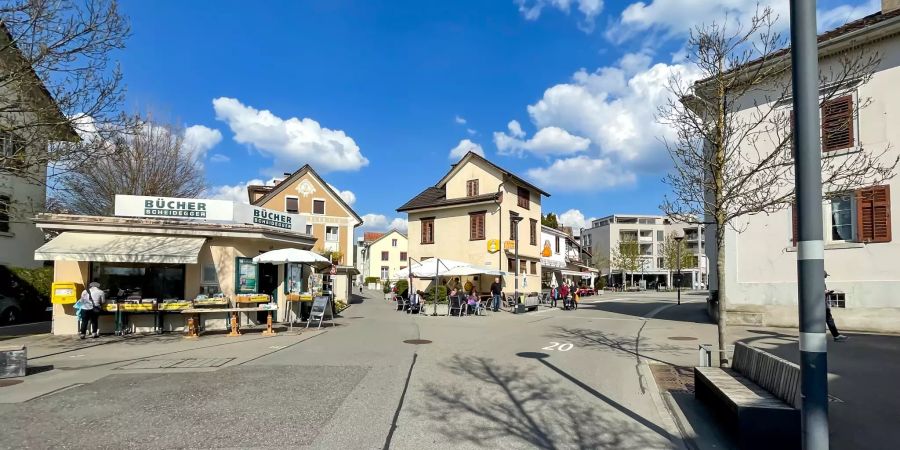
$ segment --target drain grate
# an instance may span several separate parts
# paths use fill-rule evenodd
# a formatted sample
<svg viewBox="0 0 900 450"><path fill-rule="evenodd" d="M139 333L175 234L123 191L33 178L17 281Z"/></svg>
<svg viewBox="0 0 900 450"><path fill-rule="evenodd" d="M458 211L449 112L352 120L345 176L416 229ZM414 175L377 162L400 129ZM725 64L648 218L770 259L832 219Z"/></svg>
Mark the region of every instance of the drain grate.
<svg viewBox="0 0 900 450"><path fill-rule="evenodd" d="M403 342L408 344L417 345L429 344L433 342L431 340L419 339L411 339L409 340L404 340Z"/></svg>
<svg viewBox="0 0 900 450"><path fill-rule="evenodd" d="M699 339L694 337L680 336L675 336L667 338L670 340L679 341L694 341Z"/></svg>
<svg viewBox="0 0 900 450"><path fill-rule="evenodd" d="M117 368L120 370L145 369L187 368L213 368L220 367L236 358L190 358L188 359L154 359L142 360Z"/></svg>
<svg viewBox="0 0 900 450"><path fill-rule="evenodd" d="M0 388L19 384L23 382L23 380L13 379L0 379Z"/></svg>
<svg viewBox="0 0 900 450"><path fill-rule="evenodd" d="M649 367L659 388L664 391L684 393L694 393L693 373L690 367L671 366L658 364L651 364Z"/></svg>

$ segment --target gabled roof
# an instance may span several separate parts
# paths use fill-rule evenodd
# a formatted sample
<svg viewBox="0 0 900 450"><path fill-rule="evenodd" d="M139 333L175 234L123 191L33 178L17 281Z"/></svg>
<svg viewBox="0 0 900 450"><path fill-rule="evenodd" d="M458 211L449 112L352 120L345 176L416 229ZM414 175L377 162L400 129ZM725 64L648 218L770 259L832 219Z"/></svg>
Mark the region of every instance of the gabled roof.
<svg viewBox="0 0 900 450"><path fill-rule="evenodd" d="M364 232L364 237L363 241L367 243L373 242L379 239L385 235L385 233L381 232Z"/></svg>
<svg viewBox="0 0 900 450"><path fill-rule="evenodd" d="M470 151L465 155L456 163L451 165L451 170L434 186L437 188L443 188L449 180L457 171L461 167L471 160L474 159L484 162L515 182L521 184L534 191L539 193L544 196L550 197L550 194L530 183L513 173L493 163L477 153Z"/></svg>
<svg viewBox="0 0 900 450"><path fill-rule="evenodd" d="M70 121L60 109L58 104L46 86L34 70L34 68L24 56L18 47L12 34L4 22L0 19L0 39L7 41L9 44L8 49L22 64L28 68L27 72L29 76L33 77L33 85L39 88L41 94L43 94L43 100L52 105L51 114L56 115L52 120L57 120L63 124L55 127L60 133L57 139L73 142L79 142L81 138L71 125Z"/></svg>
<svg viewBox="0 0 900 450"><path fill-rule="evenodd" d="M398 212L402 212L420 209L448 206L481 203L487 201L495 201L500 197L499 193L492 193L469 197L465 197L450 199L446 199L446 192L445 188L429 187L397 209Z"/></svg>
<svg viewBox="0 0 900 450"><path fill-rule="evenodd" d="M391 229L386 232L382 233L372 233L375 234L379 234L380 236L372 241L371 242L367 242L368 245L373 245L377 242L393 234L394 233L400 234L403 238L407 238L407 235L403 233L396 229ZM370 233L365 233L368 234Z"/></svg>
<svg viewBox="0 0 900 450"><path fill-rule="evenodd" d="M307 173L316 178L323 187L359 222L357 226L363 223L362 219L324 179L308 164L306 164L289 176L274 186L263 196L250 204L258 206L270 200L297 180L303 177Z"/></svg>

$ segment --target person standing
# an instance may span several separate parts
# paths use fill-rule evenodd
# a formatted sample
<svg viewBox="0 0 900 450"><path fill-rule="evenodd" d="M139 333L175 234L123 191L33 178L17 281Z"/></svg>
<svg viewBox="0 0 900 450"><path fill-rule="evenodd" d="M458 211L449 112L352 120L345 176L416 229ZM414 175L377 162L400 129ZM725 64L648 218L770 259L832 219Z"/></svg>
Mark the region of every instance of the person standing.
<svg viewBox="0 0 900 450"><path fill-rule="evenodd" d="M99 338L99 328L98 324L100 311L102 306L105 302L105 294L100 288L99 282L94 281L89 284L88 288L83 291L80 301L82 306L81 309L82 318L80 326L80 338L85 339L87 333L88 325L90 325L92 330L91 338Z"/></svg>
<svg viewBox="0 0 900 450"><path fill-rule="evenodd" d="M560 292L559 293L562 300L564 309L568 309L568 303L569 287L565 280L560 288Z"/></svg>
<svg viewBox="0 0 900 450"><path fill-rule="evenodd" d="M833 290L828 290L826 286L825 294L826 318L826 323L833 338L837 342L845 341L849 338L845 335L842 335L837 328L834 320L832 314L830 304L828 300L828 295L834 292ZM827 272L825 272L824 277L826 278L829 276Z"/></svg>
<svg viewBox="0 0 900 450"><path fill-rule="evenodd" d="M495 277L494 282L490 285L490 290L492 297L492 310L495 312L499 311L502 293L502 287L499 277Z"/></svg>

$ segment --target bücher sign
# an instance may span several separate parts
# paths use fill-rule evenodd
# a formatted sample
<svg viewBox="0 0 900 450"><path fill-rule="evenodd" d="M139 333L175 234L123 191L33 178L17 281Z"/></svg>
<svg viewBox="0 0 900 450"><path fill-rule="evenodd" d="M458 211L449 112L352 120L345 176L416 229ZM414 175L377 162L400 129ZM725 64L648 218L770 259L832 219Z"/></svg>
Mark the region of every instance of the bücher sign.
<svg viewBox="0 0 900 450"><path fill-rule="evenodd" d="M305 233L306 221L302 216L236 202L224 200L178 198L124 195L115 195L115 216L194 220L203 220L217 222L250 224L275 229Z"/></svg>

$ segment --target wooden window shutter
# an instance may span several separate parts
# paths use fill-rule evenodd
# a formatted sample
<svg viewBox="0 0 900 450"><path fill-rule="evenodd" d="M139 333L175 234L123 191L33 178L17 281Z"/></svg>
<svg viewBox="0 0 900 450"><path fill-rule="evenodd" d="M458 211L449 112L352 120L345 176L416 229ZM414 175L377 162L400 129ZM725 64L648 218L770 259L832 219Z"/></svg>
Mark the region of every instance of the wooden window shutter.
<svg viewBox="0 0 900 450"><path fill-rule="evenodd" d="M854 146L853 107L853 99L851 95L847 95L842 97L825 102L821 107L822 133L822 152L846 149Z"/></svg>
<svg viewBox="0 0 900 450"><path fill-rule="evenodd" d="M796 202L791 206L792 226L792 242L794 246L797 246L799 238L799 228L797 207Z"/></svg>
<svg viewBox="0 0 900 450"><path fill-rule="evenodd" d="M857 190L857 220L858 238L861 242L874 243L890 242L892 238L890 214L890 187L886 185Z"/></svg>

